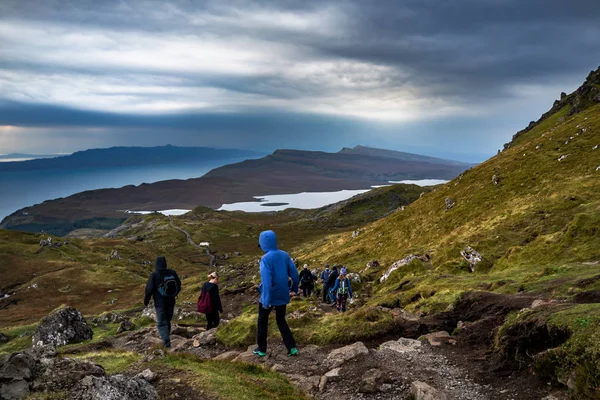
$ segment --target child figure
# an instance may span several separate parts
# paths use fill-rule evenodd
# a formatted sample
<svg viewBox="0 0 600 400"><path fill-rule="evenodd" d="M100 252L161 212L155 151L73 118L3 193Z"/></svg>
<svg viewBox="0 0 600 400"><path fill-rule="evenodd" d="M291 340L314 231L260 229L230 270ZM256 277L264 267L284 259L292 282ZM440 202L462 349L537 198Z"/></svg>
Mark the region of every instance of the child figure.
<svg viewBox="0 0 600 400"><path fill-rule="evenodd" d="M347 278L345 272L343 275L341 272L339 276L336 280L334 287L332 291L337 295L336 307L338 311L345 312L348 298L352 299L352 293L350 280Z"/></svg>

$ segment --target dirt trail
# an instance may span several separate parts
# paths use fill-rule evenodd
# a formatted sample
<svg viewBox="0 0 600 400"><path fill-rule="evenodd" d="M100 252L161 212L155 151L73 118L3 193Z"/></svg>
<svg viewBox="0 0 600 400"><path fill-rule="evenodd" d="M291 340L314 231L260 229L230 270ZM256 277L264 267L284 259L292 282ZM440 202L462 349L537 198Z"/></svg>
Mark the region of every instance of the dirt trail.
<svg viewBox="0 0 600 400"><path fill-rule="evenodd" d="M183 233L186 237L188 242L193 246L197 248L204 249L204 250L206 254L209 258L209 265L211 266L215 266L216 264L216 256L210 253L208 247L200 246L201 245L195 243L189 233L183 229L176 226L174 224L171 216L169 216L169 222L171 227Z"/></svg>

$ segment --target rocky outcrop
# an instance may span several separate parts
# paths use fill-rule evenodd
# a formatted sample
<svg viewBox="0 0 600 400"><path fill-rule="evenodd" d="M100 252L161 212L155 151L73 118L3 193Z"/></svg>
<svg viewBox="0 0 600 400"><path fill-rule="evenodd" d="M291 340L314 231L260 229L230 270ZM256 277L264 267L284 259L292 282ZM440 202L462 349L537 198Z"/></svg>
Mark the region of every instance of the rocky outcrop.
<svg viewBox="0 0 600 400"><path fill-rule="evenodd" d="M415 255L411 254L400 260L394 262L386 272L380 279L381 283L385 282L389 277L391 273L400 268L409 264L415 260L419 260L423 262L429 262L430 258L428 254L422 255Z"/></svg>
<svg viewBox="0 0 600 400"><path fill-rule="evenodd" d="M113 375L115 376L105 377L88 376L82 379L69 393L69 398L73 400L153 400L158 399L158 394L151 384L141 377L130 378L123 375Z"/></svg>
<svg viewBox="0 0 600 400"><path fill-rule="evenodd" d="M504 150L508 149L514 142L515 140L535 127L543 121L561 110L566 106L570 107L568 115L573 115L579 113L592 106L600 102L600 67L594 71L591 71L583 84L574 92L566 96L560 95L561 99L555 101L552 108L542 116L537 122L531 121L527 127L513 135L511 142L504 144Z"/></svg>
<svg viewBox="0 0 600 400"><path fill-rule="evenodd" d="M101 314L92 318L92 323L95 325L106 323L119 323L126 320L127 318L121 314L113 311L109 311Z"/></svg>
<svg viewBox="0 0 600 400"><path fill-rule="evenodd" d="M32 392L54 392L67 391L77 384L79 380L87 376L95 376L100 377L105 376L105 371L100 365L85 361L66 358L58 358L54 346L49 345L37 347L30 351L5 355L0 357L0 399L22 399L26 397Z"/></svg>
<svg viewBox="0 0 600 400"><path fill-rule="evenodd" d="M469 263L469 267L471 271L471 272L475 272L476 265L480 263L483 259L483 256L478 252L476 250L469 246L466 247L466 248L460 251L461 256Z"/></svg>
<svg viewBox="0 0 600 400"><path fill-rule="evenodd" d="M50 344L57 346L62 346L71 343L75 343L92 339L93 333L82 314L77 309L70 307L64 307L53 312L42 320L36 330L32 338L32 343L34 347Z"/></svg>

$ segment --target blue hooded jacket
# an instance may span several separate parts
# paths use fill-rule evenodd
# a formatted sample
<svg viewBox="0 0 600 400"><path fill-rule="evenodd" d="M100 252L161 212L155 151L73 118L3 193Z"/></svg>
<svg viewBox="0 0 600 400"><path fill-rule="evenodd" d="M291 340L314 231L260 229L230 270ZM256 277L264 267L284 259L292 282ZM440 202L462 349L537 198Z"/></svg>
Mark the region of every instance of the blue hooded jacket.
<svg viewBox="0 0 600 400"><path fill-rule="evenodd" d="M270 230L260 233L259 242L261 248L266 254L261 258L260 265L261 285L258 287L261 293L260 302L264 307L285 305L290 302L290 291L298 293L299 276L297 270L290 256L284 251L278 250L276 236L274 232ZM288 285L288 277L292 278L292 284L291 289Z"/></svg>

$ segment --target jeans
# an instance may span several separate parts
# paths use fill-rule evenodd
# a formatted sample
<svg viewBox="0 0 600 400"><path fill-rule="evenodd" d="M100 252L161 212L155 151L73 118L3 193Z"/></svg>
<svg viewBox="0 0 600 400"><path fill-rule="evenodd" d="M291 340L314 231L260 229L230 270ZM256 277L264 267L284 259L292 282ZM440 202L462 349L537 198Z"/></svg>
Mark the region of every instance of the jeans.
<svg viewBox="0 0 600 400"><path fill-rule="evenodd" d="M209 330L218 327L218 326L220 322L220 316L218 311L214 311L210 313L206 313L207 325L207 330Z"/></svg>
<svg viewBox="0 0 600 400"><path fill-rule="evenodd" d="M328 293L329 289L328 285L325 282L323 285L323 303L329 303Z"/></svg>
<svg viewBox="0 0 600 400"><path fill-rule="evenodd" d="M286 311L286 305L277 306L266 309L259 302L258 318L257 329L258 327L257 338L257 342L259 350L266 353L267 347L268 321L270 312L275 309L277 325L282 336L285 346L287 347L288 351L296 347L296 344L291 331L285 319Z"/></svg>
<svg viewBox="0 0 600 400"><path fill-rule="evenodd" d="M173 315L174 307L170 307L158 308L157 306L156 310L157 322L157 326L159 334L164 343L165 347L169 348L171 344L170 340L171 322Z"/></svg>

